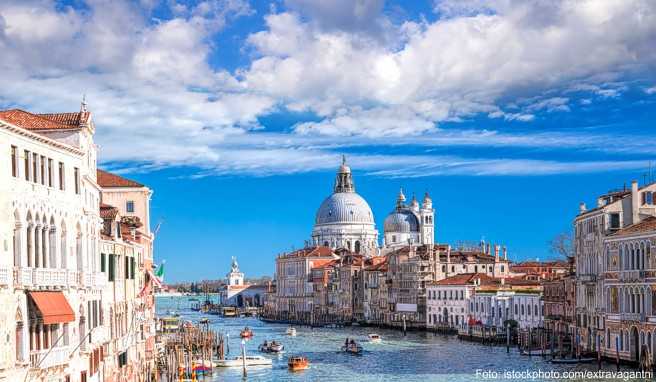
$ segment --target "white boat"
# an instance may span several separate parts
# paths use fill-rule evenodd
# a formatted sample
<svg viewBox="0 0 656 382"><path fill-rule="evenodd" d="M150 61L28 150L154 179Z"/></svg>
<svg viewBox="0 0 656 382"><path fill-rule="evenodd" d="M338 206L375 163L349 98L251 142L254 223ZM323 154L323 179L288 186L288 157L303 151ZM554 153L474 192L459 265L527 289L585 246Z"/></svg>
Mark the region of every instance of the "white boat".
<svg viewBox="0 0 656 382"><path fill-rule="evenodd" d="M295 328L294 327L290 327L286 330L286 334L292 336L296 336L297 333Z"/></svg>
<svg viewBox="0 0 656 382"><path fill-rule="evenodd" d="M369 334L368 333L369 342L374 343L381 343L382 341L382 339L380 335L373 333Z"/></svg>
<svg viewBox="0 0 656 382"><path fill-rule="evenodd" d="M241 356L239 356L234 358L222 360L215 360L215 367L243 367L244 362L246 366L272 366L272 360L268 358L262 356L254 355L247 355L243 361Z"/></svg>

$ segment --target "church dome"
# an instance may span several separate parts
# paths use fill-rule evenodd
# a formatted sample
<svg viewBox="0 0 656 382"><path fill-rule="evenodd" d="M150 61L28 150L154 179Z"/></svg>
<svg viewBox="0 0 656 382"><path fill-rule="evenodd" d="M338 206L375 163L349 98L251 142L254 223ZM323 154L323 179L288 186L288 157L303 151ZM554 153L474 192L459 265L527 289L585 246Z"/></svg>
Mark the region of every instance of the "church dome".
<svg viewBox="0 0 656 382"><path fill-rule="evenodd" d="M403 210L397 209L391 213L387 216L384 222L384 230L386 233L391 232L406 233L415 232L419 232L419 222L416 216L411 212L407 210Z"/></svg>
<svg viewBox="0 0 656 382"><path fill-rule="evenodd" d="M373 214L367 202L361 196L354 192L335 192L323 201L316 215L316 224L347 223L351 223L374 224Z"/></svg>

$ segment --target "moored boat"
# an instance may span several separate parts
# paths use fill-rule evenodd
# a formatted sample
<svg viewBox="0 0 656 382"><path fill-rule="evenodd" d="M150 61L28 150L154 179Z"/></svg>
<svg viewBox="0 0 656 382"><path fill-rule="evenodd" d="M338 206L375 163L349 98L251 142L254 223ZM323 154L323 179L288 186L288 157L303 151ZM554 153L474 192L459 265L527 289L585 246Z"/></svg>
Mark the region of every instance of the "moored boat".
<svg viewBox="0 0 656 382"><path fill-rule="evenodd" d="M286 329L286 334L292 336L296 336L297 333L295 328L294 327L290 327Z"/></svg>
<svg viewBox="0 0 656 382"><path fill-rule="evenodd" d="M261 356L247 356L243 360L241 356L230 359L220 360L215 361L216 367L242 367L243 365L247 366L272 366L272 362L271 359Z"/></svg>
<svg viewBox="0 0 656 382"><path fill-rule="evenodd" d="M300 356L293 356L289 358L288 363L288 367L290 371L296 371L305 370L309 368L309 362L308 358Z"/></svg>

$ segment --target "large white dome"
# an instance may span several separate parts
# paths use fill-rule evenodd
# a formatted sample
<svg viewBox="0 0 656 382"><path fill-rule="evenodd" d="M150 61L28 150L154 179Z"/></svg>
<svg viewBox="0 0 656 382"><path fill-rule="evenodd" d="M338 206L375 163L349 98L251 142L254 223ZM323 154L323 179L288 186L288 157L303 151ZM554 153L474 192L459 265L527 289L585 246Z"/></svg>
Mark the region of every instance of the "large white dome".
<svg viewBox="0 0 656 382"><path fill-rule="evenodd" d="M317 225L337 223L349 223L374 224L373 214L367 202L361 196L354 192L339 192L331 195L323 201L317 212L315 222Z"/></svg>

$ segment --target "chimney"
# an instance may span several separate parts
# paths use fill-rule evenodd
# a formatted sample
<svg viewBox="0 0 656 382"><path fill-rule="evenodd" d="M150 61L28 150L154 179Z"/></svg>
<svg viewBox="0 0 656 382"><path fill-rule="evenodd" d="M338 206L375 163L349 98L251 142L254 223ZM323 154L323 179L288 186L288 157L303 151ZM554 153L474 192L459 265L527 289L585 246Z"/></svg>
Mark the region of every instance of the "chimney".
<svg viewBox="0 0 656 382"><path fill-rule="evenodd" d="M491 247L490 243L487 243L486 249L485 252L488 256L489 255L491 254Z"/></svg>
<svg viewBox="0 0 656 382"><path fill-rule="evenodd" d="M503 249L503 256L504 260L508 260L507 252L507 248L504 244Z"/></svg>
<svg viewBox="0 0 656 382"><path fill-rule="evenodd" d="M494 245L495 257L495 262L499 262L499 256L500 246L497 244Z"/></svg>
<svg viewBox="0 0 656 382"><path fill-rule="evenodd" d="M638 191L638 182L634 179L631 183L631 189L632 211L632 220L631 224L635 224L639 222L639 212L638 214L640 203Z"/></svg>
<svg viewBox="0 0 656 382"><path fill-rule="evenodd" d="M582 201L579 205L579 213L581 214L585 212L586 212L587 208L586 209L586 204L583 202Z"/></svg>

